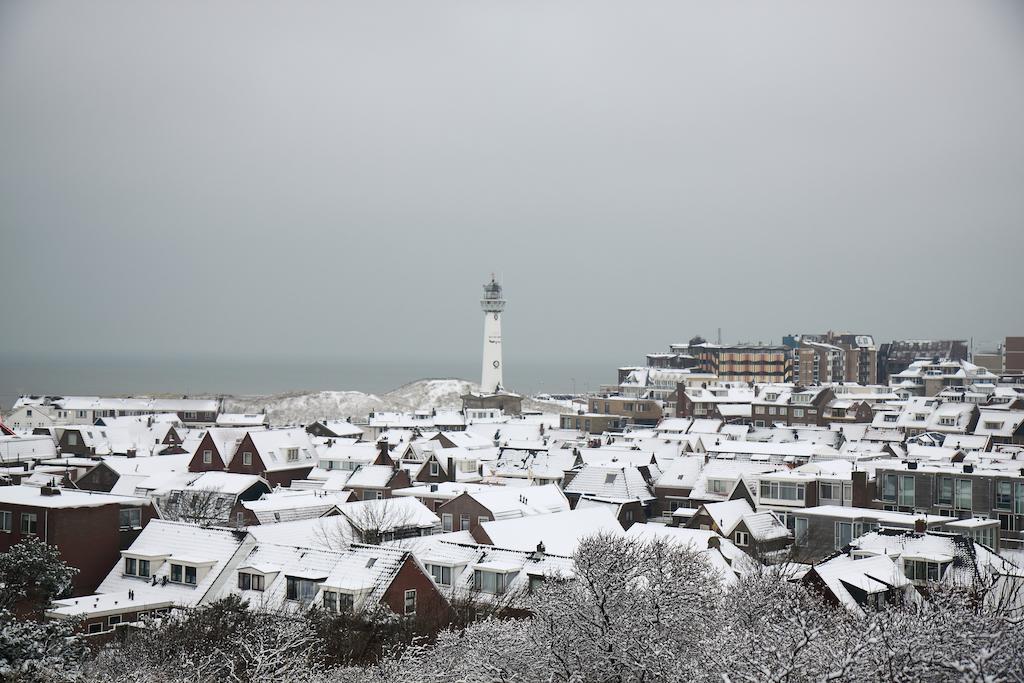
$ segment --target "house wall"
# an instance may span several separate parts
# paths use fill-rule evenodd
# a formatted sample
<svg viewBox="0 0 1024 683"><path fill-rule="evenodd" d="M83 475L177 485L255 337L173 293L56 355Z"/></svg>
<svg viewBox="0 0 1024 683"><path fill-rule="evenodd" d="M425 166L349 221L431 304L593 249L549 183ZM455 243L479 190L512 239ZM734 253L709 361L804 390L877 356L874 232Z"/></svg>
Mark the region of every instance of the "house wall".
<svg viewBox="0 0 1024 683"><path fill-rule="evenodd" d="M0 534L0 552L5 552L25 538L20 531L20 516L22 512L35 513L37 517L37 536L42 540L57 547L63 560L80 571L73 580L73 596L92 594L115 564L120 561L120 550L127 548L138 535L139 531L120 531L120 505L113 504L96 507L54 508L2 504L0 509L12 512L12 532ZM143 528L155 515L152 505L142 507L142 524Z"/></svg>
<svg viewBox="0 0 1024 683"><path fill-rule="evenodd" d="M188 468L190 472L223 471L225 468L224 459L228 455L219 453L213 439L208 432L202 440L197 448ZM212 450L212 462L208 464L203 463L203 454L204 450Z"/></svg>
<svg viewBox="0 0 1024 683"><path fill-rule="evenodd" d="M422 623L440 625L449 623L451 617L449 604L428 575L421 570L411 556L407 556L402 566L381 599L381 603L399 615L404 615L405 590L417 590L417 602L416 619Z"/></svg>
<svg viewBox="0 0 1024 683"><path fill-rule="evenodd" d="M99 492L110 492L120 477L120 475L106 465L101 463L90 470L77 480L76 485L78 489Z"/></svg>
<svg viewBox="0 0 1024 683"><path fill-rule="evenodd" d="M479 523L480 517L486 517L488 521L494 520L493 513L468 494L463 494L439 506L436 512L442 519L442 529L444 521L443 515L452 514L452 531L468 530L475 536L483 531ZM470 524L468 528L463 528L461 524L462 515L468 515Z"/></svg>

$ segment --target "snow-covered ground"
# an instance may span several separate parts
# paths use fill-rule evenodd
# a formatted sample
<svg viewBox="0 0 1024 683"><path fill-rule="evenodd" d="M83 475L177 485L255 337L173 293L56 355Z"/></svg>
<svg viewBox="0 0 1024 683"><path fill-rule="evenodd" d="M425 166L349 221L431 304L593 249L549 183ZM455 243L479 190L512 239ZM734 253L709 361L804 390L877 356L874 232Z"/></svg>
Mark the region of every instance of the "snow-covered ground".
<svg viewBox="0 0 1024 683"><path fill-rule="evenodd" d="M224 407L227 412L249 413L267 411L272 424L306 424L319 419L364 418L371 412L384 411L404 411L442 409L461 409L461 396L470 391L479 390L478 385L462 379L421 379L383 394L371 394L358 391L324 391L309 393L287 393L268 395L226 397ZM524 399L523 409L559 412L561 406Z"/></svg>

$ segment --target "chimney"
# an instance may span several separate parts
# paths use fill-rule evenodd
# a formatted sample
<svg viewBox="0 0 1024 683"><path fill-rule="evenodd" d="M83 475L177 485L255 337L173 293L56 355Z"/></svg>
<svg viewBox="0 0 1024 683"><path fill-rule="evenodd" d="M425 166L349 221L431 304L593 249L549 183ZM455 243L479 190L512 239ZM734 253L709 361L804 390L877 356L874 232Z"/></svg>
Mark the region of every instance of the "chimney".
<svg viewBox="0 0 1024 683"><path fill-rule="evenodd" d="M455 462L454 458L450 457L447 460L447 480L451 482L455 482L457 480L455 466Z"/></svg>
<svg viewBox="0 0 1024 683"><path fill-rule="evenodd" d="M128 458L135 458L137 454L137 450L133 448L129 448L131 449L127 449L126 456Z"/></svg>
<svg viewBox="0 0 1024 683"><path fill-rule="evenodd" d="M926 530L927 526L926 520L922 518L914 519L914 529L915 533L923 534Z"/></svg>
<svg viewBox="0 0 1024 683"><path fill-rule="evenodd" d="M973 473L974 468L973 464L964 464L963 467L963 472L966 473Z"/></svg>
<svg viewBox="0 0 1024 683"><path fill-rule="evenodd" d="M40 492L41 496L56 496L61 495L61 491L58 487L51 485L41 487Z"/></svg>
<svg viewBox="0 0 1024 683"><path fill-rule="evenodd" d="M908 470L916 470L918 467L918 463L915 461L909 461L908 460L907 465Z"/></svg>

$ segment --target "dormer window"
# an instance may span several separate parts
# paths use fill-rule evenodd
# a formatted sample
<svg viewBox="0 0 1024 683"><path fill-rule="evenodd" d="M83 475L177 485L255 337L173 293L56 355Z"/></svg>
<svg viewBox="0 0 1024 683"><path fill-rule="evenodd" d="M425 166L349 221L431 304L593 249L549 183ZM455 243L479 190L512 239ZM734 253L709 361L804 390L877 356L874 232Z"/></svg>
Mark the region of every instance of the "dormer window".
<svg viewBox="0 0 1024 683"><path fill-rule="evenodd" d="M287 462L296 462L299 458L299 448L295 447L285 449L286 457Z"/></svg>
<svg viewBox="0 0 1024 683"><path fill-rule="evenodd" d="M130 557L124 559L125 564L123 573L127 576L133 576L141 578L149 578L151 575L151 565L149 560Z"/></svg>
<svg viewBox="0 0 1024 683"><path fill-rule="evenodd" d="M286 576L286 599L306 603L311 602L315 596L318 589L316 581L310 579L290 576Z"/></svg>
<svg viewBox="0 0 1024 683"><path fill-rule="evenodd" d="M197 583L197 568L193 566L172 563L170 571L170 582L195 586Z"/></svg>
<svg viewBox="0 0 1024 683"><path fill-rule="evenodd" d="M351 612L354 607L354 595L344 592L328 590L324 590L323 595L323 604L325 611L332 613Z"/></svg>
<svg viewBox="0 0 1024 683"><path fill-rule="evenodd" d="M983 423L984 429L991 430L1001 430L1004 424L1003 422L991 421L986 421Z"/></svg>
<svg viewBox="0 0 1024 683"><path fill-rule="evenodd" d="M452 567L438 564L427 564L426 567L428 571L431 575L435 583L440 586L452 586Z"/></svg>
<svg viewBox="0 0 1024 683"><path fill-rule="evenodd" d="M939 419L939 424L945 426L954 426L956 423L955 417L951 416L944 416Z"/></svg>
<svg viewBox="0 0 1024 683"><path fill-rule="evenodd" d="M245 572L238 572L238 588L242 590L265 591L265 577L261 574Z"/></svg>
<svg viewBox="0 0 1024 683"><path fill-rule="evenodd" d="M243 452L242 457L242 464L245 466L252 466L252 452Z"/></svg>
<svg viewBox="0 0 1024 683"><path fill-rule="evenodd" d="M516 567L502 565L501 563L485 563L474 567L474 589L480 592L495 595L501 595L506 591L518 572Z"/></svg>
<svg viewBox="0 0 1024 683"><path fill-rule="evenodd" d="M204 464L212 464L212 450L204 450L202 454L202 459Z"/></svg>
<svg viewBox="0 0 1024 683"><path fill-rule="evenodd" d="M440 472L440 468L438 462L431 460L429 467L430 476L439 476Z"/></svg>

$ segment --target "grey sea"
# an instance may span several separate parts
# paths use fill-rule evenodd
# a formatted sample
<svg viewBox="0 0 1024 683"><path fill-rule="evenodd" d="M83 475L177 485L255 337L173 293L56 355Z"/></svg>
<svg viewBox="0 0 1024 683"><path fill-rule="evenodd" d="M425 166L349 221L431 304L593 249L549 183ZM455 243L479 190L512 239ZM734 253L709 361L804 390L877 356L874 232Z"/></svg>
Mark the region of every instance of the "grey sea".
<svg viewBox="0 0 1024 683"><path fill-rule="evenodd" d="M371 393L385 392L418 379L450 377L479 381L480 365L477 359L443 361L427 359L289 359L174 357L161 358L97 356L38 356L0 353L0 411L7 411L19 395L27 394L114 395L168 393L177 394L250 395L323 390L356 390ZM615 381L617 361L583 363L576 361L522 362L506 357L505 383L510 390L526 394L586 391Z"/></svg>

